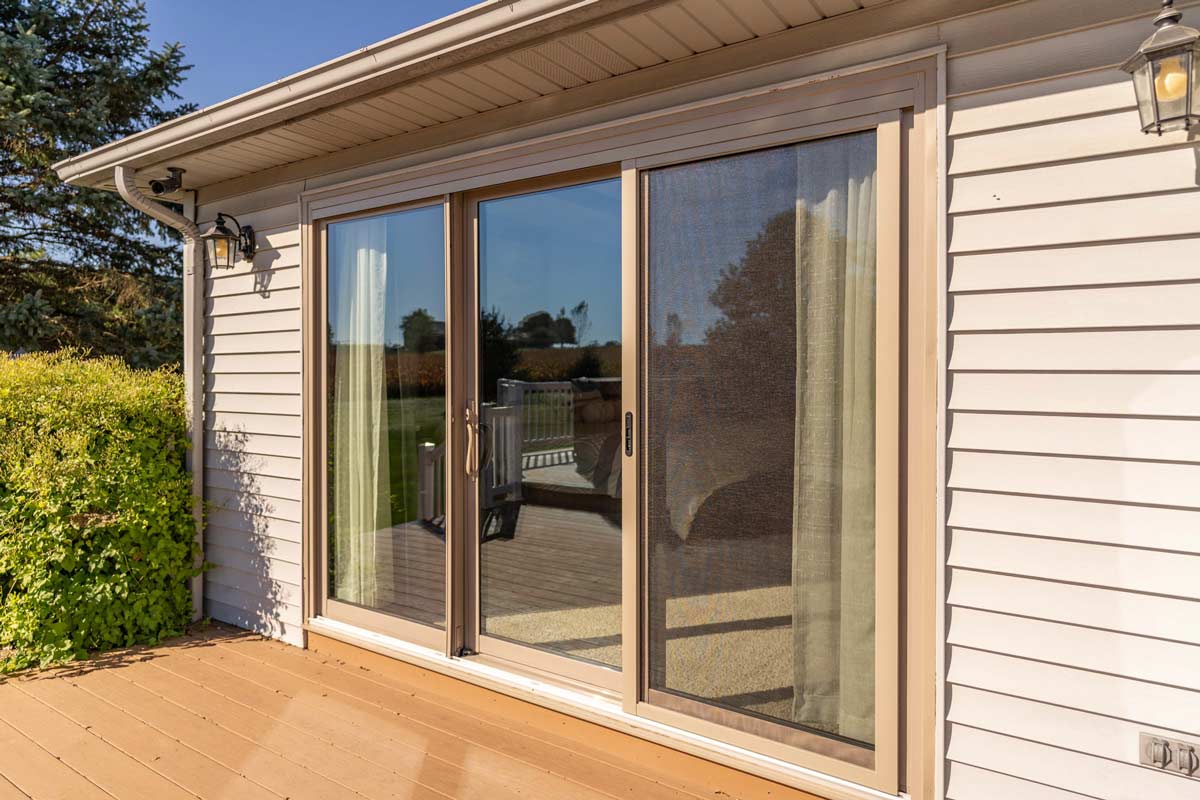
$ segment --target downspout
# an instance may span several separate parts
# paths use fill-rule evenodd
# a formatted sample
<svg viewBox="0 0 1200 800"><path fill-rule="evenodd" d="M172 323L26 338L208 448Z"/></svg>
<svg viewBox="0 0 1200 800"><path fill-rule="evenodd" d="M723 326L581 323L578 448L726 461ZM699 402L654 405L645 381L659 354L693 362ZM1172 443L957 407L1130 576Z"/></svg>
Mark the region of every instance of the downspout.
<svg viewBox="0 0 1200 800"><path fill-rule="evenodd" d="M115 181L119 194L128 204L181 233L184 239L183 312L184 322L183 341L185 390L188 433L191 445L187 467L191 474L196 543L200 553L197 568L203 564L203 460L204 450L203 405L203 386L200 369L203 362L203 315L200 305L203 295L203 253L199 229L195 222L144 195L134 184L135 169L118 165L115 169ZM192 620L199 620L203 614L203 573L191 578Z"/></svg>

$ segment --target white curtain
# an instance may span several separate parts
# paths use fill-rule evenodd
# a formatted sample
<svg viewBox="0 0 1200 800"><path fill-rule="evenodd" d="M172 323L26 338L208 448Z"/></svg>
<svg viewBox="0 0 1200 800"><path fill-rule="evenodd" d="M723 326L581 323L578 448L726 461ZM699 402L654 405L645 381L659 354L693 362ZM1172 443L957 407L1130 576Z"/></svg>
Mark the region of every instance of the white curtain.
<svg viewBox="0 0 1200 800"><path fill-rule="evenodd" d="M796 212L797 304L797 369L793 533L794 722L866 743L874 742L875 515L874 511L876 210L875 135L867 133L798 146L798 194Z"/></svg>
<svg viewBox="0 0 1200 800"><path fill-rule="evenodd" d="M376 537L387 533L391 525L387 431L388 427L384 346L387 260L387 219L375 218L339 225L330 243L330 265L331 329L336 344L333 377L333 418L331 422L333 467L332 484L333 596L344 601L366 606L377 605Z"/></svg>

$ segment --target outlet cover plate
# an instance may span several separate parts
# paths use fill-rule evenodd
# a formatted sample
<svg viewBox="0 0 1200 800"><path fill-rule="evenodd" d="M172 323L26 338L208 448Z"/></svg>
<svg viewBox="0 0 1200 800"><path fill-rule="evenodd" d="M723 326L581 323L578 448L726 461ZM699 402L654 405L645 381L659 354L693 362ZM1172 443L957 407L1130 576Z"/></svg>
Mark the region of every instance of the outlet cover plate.
<svg viewBox="0 0 1200 800"><path fill-rule="evenodd" d="M1139 736L1139 764L1191 779L1200 780L1200 743L1192 742L1169 738L1143 732Z"/></svg>

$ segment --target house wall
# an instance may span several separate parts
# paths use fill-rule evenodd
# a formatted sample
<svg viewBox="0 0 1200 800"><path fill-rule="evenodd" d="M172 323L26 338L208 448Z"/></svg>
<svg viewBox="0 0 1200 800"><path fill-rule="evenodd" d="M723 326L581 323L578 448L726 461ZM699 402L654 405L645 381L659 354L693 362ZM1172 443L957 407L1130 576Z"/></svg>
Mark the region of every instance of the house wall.
<svg viewBox="0 0 1200 800"><path fill-rule="evenodd" d="M1138 767L1138 735L1142 730L1200 739L1200 411L1200 340L1195 327L1200 321L1200 155L1182 134L1157 138L1141 134L1130 81L1110 64L1131 52L1150 29L1145 15L1052 38L1027 38L994 49L951 57L948 65L949 201L947 541L947 795L954 799L1196 798L1200 783ZM986 15L1003 25L1008 11Z"/></svg>
<svg viewBox="0 0 1200 800"><path fill-rule="evenodd" d="M205 555L212 568L205 576L205 612L208 616L301 645L301 463L300 242L296 190L284 188L221 202L218 209L201 207L196 215L203 223L214 219L218 210L236 215L241 224L254 226L259 249L252 263L243 262L228 270L207 269L205 288L205 498L208 504Z"/></svg>
<svg viewBox="0 0 1200 800"><path fill-rule="evenodd" d="M868 41L811 53L789 67L794 77L946 43L947 196L945 562L945 795L953 800L1196 797L1198 783L1137 767L1137 733L1148 730L1200 738L1200 377L1200 157L1183 136L1142 136L1127 79L1113 67L1147 35L1154 0L1029 1L935 25L874 36ZM225 199L199 209L202 222L225 210L258 228L261 251L253 264L212 275L206 285L207 497L209 502L207 608L212 616L299 643L301 616L299 191L412 163L410 157ZM590 122L621 112L616 106L582 115ZM1197 3L1181 3L1193 25L1200 16Z"/></svg>

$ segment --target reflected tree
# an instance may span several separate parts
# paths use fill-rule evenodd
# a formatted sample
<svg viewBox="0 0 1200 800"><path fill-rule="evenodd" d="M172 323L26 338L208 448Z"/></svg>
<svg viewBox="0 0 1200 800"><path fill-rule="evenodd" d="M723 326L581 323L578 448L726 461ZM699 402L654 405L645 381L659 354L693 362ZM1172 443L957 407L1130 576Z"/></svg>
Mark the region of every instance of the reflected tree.
<svg viewBox="0 0 1200 800"><path fill-rule="evenodd" d="M441 350L445 348L445 324L436 321L426 308L418 308L402 318L401 325L404 350L411 352L423 353Z"/></svg>
<svg viewBox="0 0 1200 800"><path fill-rule="evenodd" d="M571 308L567 315L573 326L574 337L576 342L580 344L585 344L587 334L590 329L591 325L589 317L589 306L587 300L581 300L577 305Z"/></svg>
<svg viewBox="0 0 1200 800"><path fill-rule="evenodd" d="M494 308L488 311L482 311L480 316L479 331L481 358L481 382L480 393L482 402L495 402L497 398L497 383L499 379L512 376L517 367L520 358L519 347L512 330L501 313Z"/></svg>
<svg viewBox="0 0 1200 800"><path fill-rule="evenodd" d="M705 331L706 361L727 378L715 382L720 389L719 401L730 413L784 417L794 415L796 347L796 213L790 210L771 217L755 237L747 242L741 260L725 266L709 298L711 303L722 312L722 317ZM749 383L728 380L730 365L740 365L736 372L752 378ZM747 384L755 388L752 393L746 391Z"/></svg>

